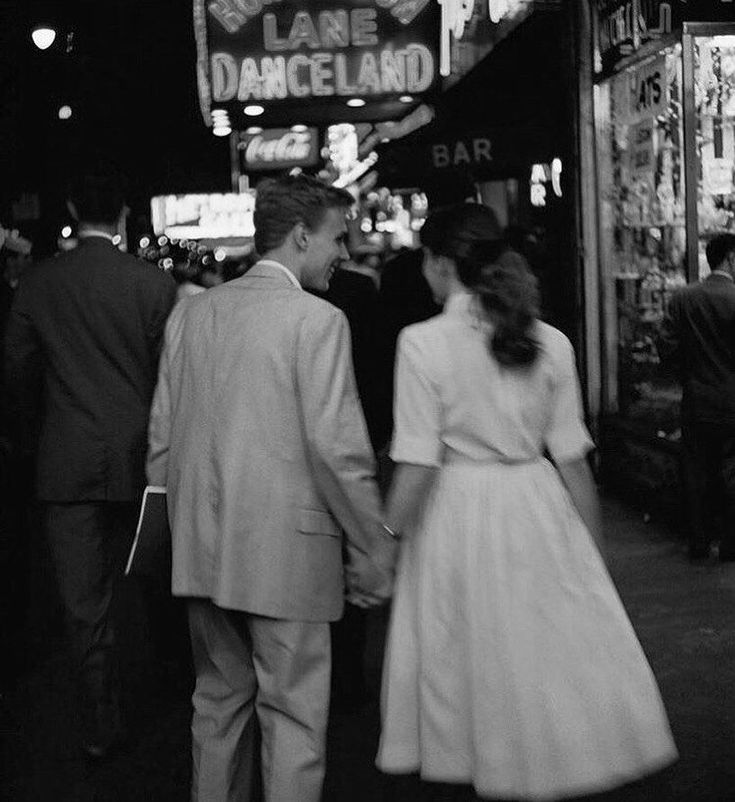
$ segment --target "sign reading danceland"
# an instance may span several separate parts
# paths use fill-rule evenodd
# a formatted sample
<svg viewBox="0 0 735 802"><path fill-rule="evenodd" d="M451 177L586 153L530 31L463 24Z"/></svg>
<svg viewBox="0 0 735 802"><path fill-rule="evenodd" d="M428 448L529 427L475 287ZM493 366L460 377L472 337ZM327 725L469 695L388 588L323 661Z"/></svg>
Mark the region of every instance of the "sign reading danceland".
<svg viewBox="0 0 735 802"><path fill-rule="evenodd" d="M280 105L344 98L361 98L367 102L398 98L403 95L420 96L433 88L438 80L438 5L430 0L414 0L407 2L392 0L252 0L195 0L195 25L199 55L198 63L200 95L207 123L212 106L238 111L243 104L266 103L270 109Z"/></svg>

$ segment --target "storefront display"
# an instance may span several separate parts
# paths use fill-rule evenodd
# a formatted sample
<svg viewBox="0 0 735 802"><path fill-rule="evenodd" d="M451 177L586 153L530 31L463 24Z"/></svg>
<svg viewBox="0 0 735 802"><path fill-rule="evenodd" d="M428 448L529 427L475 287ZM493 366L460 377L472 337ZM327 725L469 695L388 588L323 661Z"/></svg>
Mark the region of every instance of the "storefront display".
<svg viewBox="0 0 735 802"><path fill-rule="evenodd" d="M597 79L595 89L596 145L599 225L598 234L603 312L603 411L631 424L649 438L677 442L680 437L679 424L680 384L670 366L661 361L658 344L671 293L707 274L705 244L714 234L735 230L735 188L732 181L735 158L735 25L724 23L693 24L683 20L677 31L668 17L663 28L646 27L645 35L633 36L625 49L610 37L611 26L606 22L621 4L600 0L597 5Z"/></svg>

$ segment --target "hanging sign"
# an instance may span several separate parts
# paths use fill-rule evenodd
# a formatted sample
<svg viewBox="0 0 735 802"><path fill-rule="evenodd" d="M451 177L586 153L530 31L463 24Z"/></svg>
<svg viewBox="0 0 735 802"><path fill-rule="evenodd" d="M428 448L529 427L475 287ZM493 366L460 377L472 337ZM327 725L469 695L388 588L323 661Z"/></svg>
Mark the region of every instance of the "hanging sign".
<svg viewBox="0 0 735 802"><path fill-rule="evenodd" d="M151 199L151 206L153 230L157 234L164 234L171 238L192 239L248 238L254 235L254 224L253 219L255 200L255 193L251 191L239 194L193 194L158 196Z"/></svg>
<svg viewBox="0 0 735 802"><path fill-rule="evenodd" d="M254 134L240 133L237 148L241 158L241 172L247 172L261 170L277 170L295 167L311 166L317 163L319 158L319 140L317 128L306 128L302 130L282 129L267 129Z"/></svg>
<svg viewBox="0 0 735 802"><path fill-rule="evenodd" d="M618 101L622 106L618 113L618 120L623 124L633 124L647 118L654 118L665 113L668 105L668 89L665 57L661 56L644 63L626 72L628 84L627 96L618 97Z"/></svg>
<svg viewBox="0 0 735 802"><path fill-rule="evenodd" d="M212 107L227 109L236 120L245 104L258 104L270 109L297 104L301 110L300 121L308 118L310 110L339 98L363 100L367 103L409 95L414 98L434 89L438 79L438 4L429 0L274 0L195 0L195 30L197 38L200 98L208 125Z"/></svg>
<svg viewBox="0 0 735 802"><path fill-rule="evenodd" d="M646 119L629 128L629 164L632 179L647 179L652 183L655 166L654 138L655 134L655 123L653 119Z"/></svg>

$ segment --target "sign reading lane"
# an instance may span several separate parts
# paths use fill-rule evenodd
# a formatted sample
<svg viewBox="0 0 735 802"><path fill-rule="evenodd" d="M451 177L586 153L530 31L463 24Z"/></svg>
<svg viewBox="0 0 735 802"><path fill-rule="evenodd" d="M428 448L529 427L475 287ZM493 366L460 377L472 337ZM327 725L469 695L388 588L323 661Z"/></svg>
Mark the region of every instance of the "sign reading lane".
<svg viewBox="0 0 735 802"><path fill-rule="evenodd" d="M259 103L270 109L286 106L312 109L315 102L359 98L367 102L397 100L402 96L419 97L435 88L439 79L437 59L439 8L435 2L416 0L410 3L381 0L298 0L272 0L265 2L234 0L195 0L195 28L198 41L200 98L207 119L212 106L228 109L231 115L245 104Z"/></svg>

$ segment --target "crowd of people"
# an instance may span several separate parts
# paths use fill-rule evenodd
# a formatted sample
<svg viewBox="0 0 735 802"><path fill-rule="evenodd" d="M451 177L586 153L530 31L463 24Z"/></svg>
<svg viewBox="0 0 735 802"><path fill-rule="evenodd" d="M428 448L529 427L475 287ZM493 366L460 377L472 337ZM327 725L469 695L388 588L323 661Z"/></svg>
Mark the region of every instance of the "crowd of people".
<svg viewBox="0 0 735 802"><path fill-rule="evenodd" d="M376 764L390 778L419 773L428 800L461 799L469 790L481 798L551 799L606 790L665 767L678 757L657 685L606 569L604 544L572 345L559 330L541 321L536 277L486 206L468 201L430 210L417 251L405 251L379 272L373 259L352 259L346 245L351 194L301 174L260 182L254 216L256 261L241 275L206 290L181 292L170 274L119 251L112 242L125 203L114 176L89 174L81 177L71 191L80 247L26 269L10 307L5 339L8 432L20 454L35 454L36 486L79 680L80 740L85 753L97 761L109 755L126 735L113 608L145 483L166 487L172 547L171 593L185 605L195 676L192 727L192 800L250 800L257 785L270 802L319 802L323 787L329 700L360 693L360 635L366 610L392 604L381 692L382 730ZM181 270L179 288L192 278Z"/></svg>

